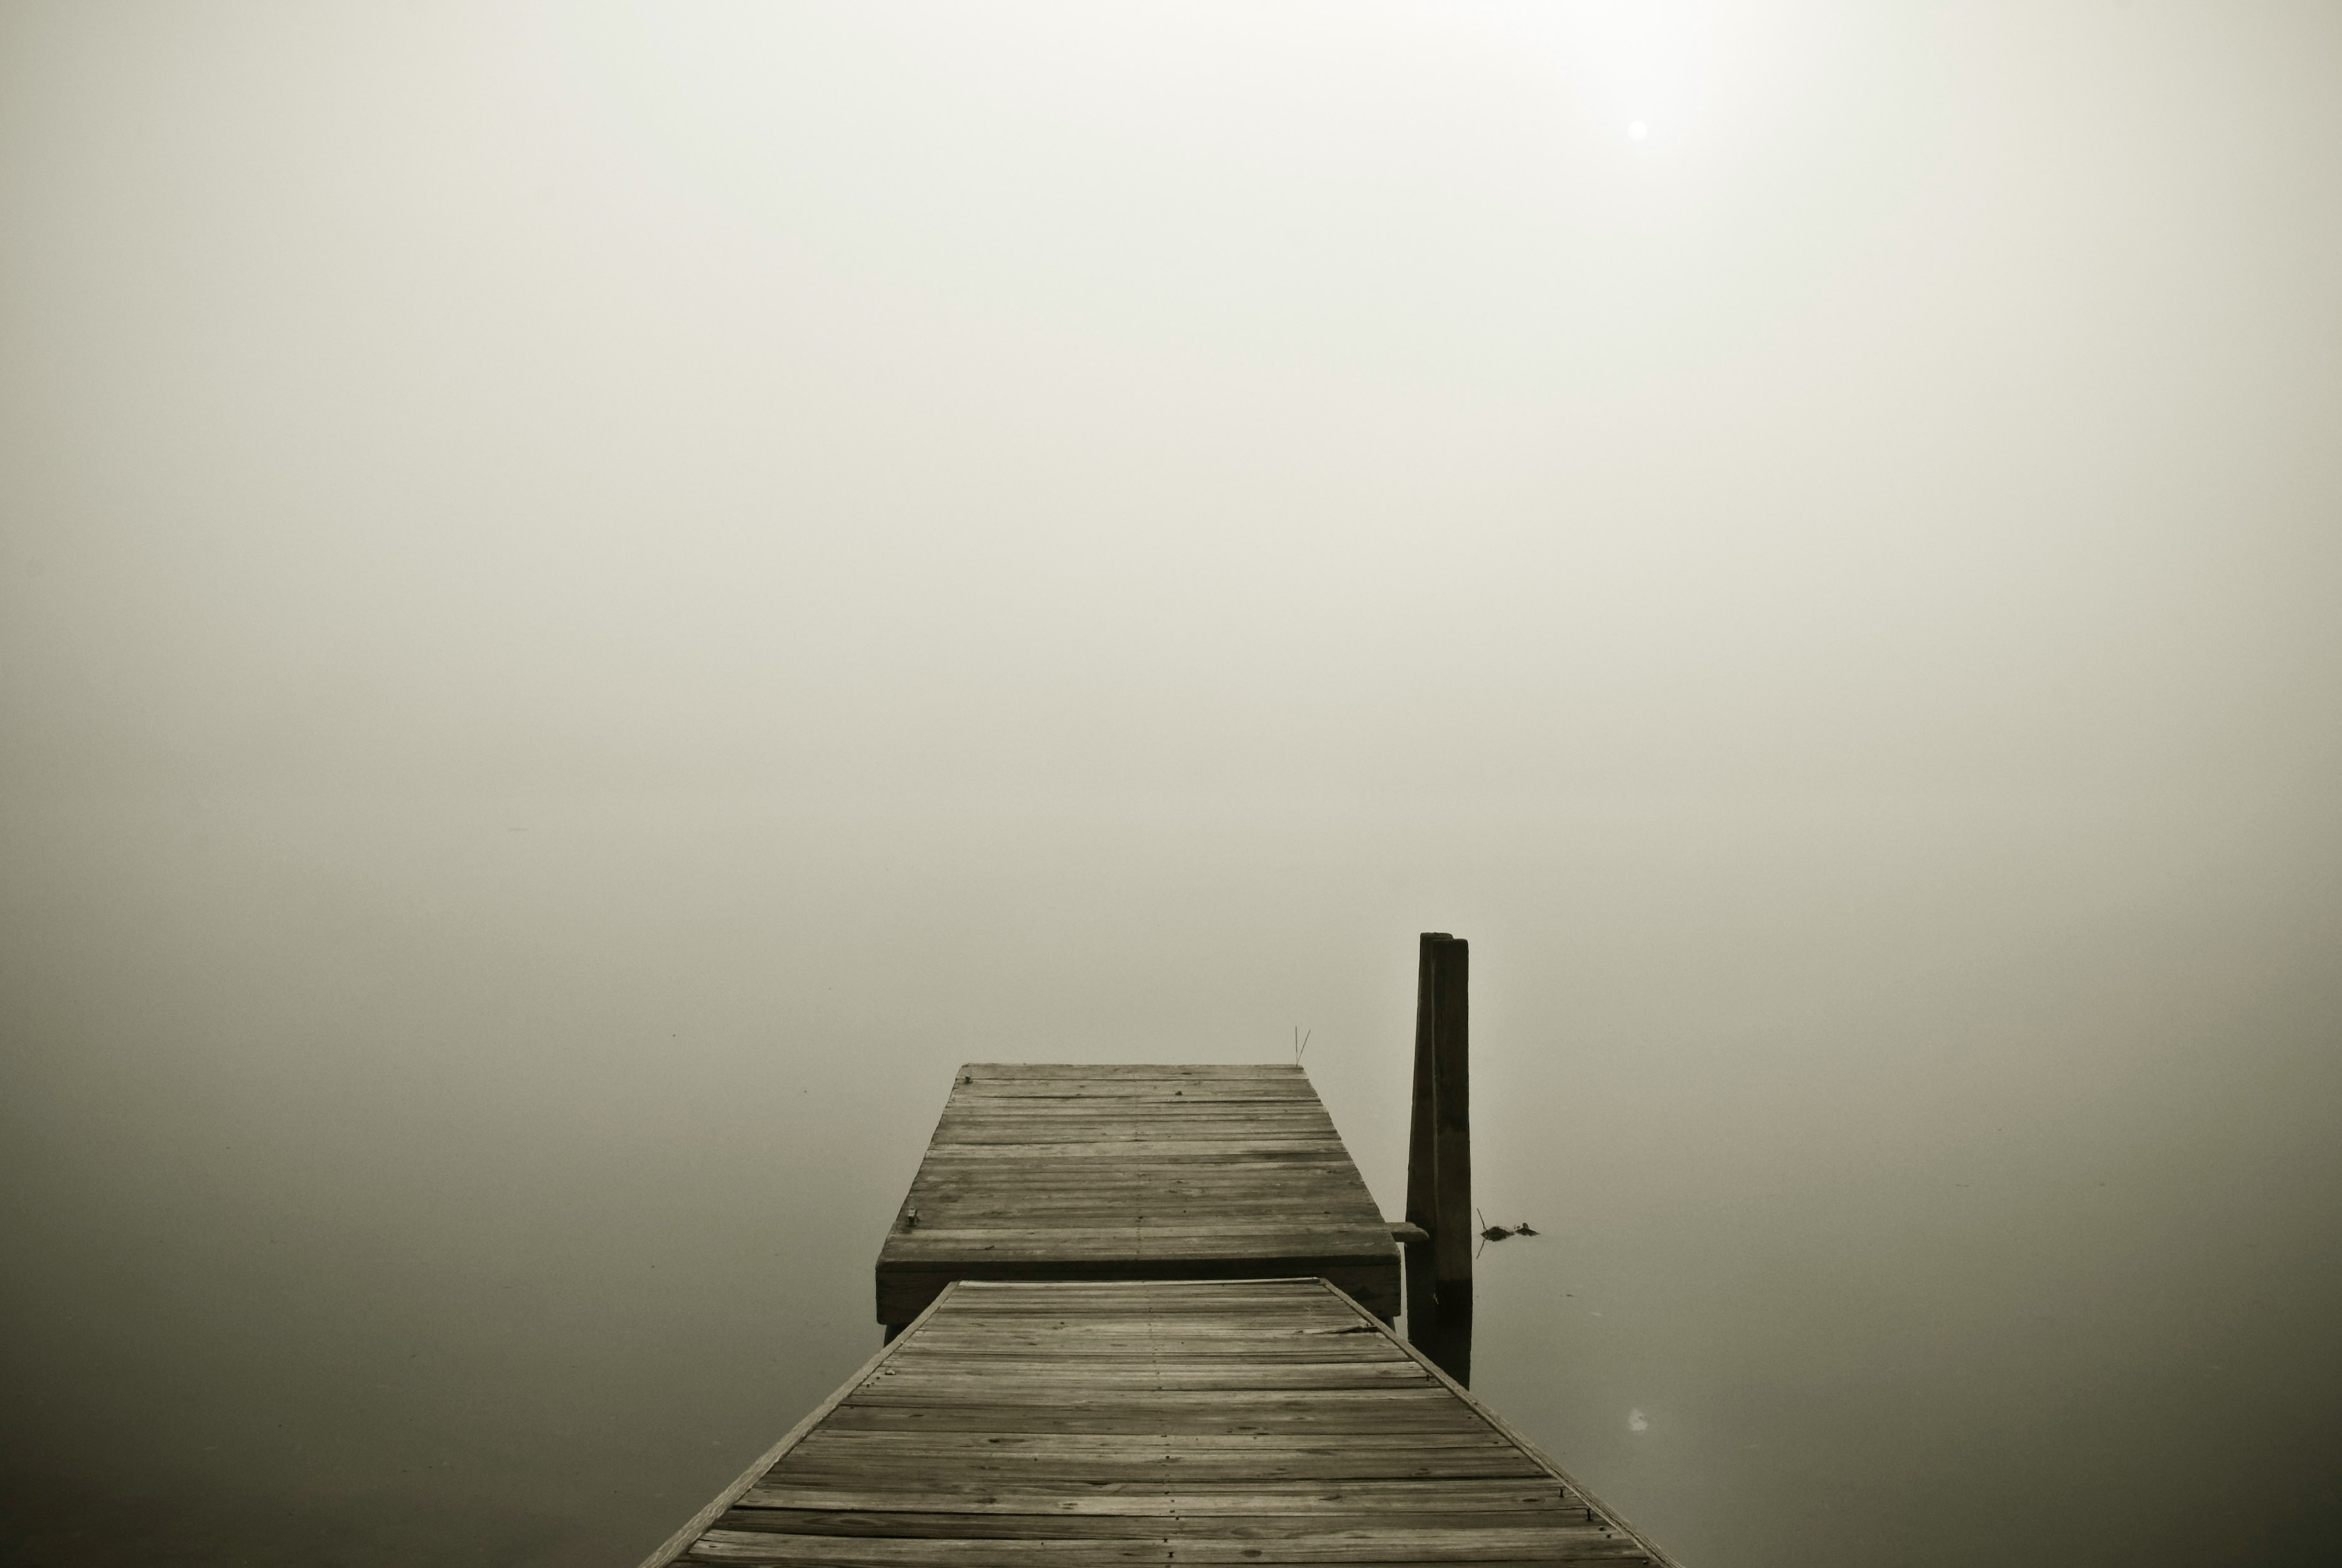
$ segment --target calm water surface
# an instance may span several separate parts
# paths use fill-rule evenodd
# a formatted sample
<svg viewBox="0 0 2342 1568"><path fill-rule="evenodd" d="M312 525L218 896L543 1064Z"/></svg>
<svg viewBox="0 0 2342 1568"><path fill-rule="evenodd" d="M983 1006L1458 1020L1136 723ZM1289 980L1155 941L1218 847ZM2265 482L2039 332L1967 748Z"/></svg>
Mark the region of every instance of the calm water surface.
<svg viewBox="0 0 2342 1568"><path fill-rule="evenodd" d="M7 1103L11 1526L25 1562L596 1563L625 1568L873 1352L869 1263L961 1060L1275 1060L1309 1027L1308 1068L1386 1210L1400 1200L1414 932L1451 928L1475 942L1478 1192L1490 1217L1543 1232L1483 1253L1476 1390L1697 1568L1896 1563L2315 1562L2335 1526L2336 1316L2336 845L2287 804L2095 798L1588 799L1429 814L1396 806L918 811L675 798L295 798L54 804L13 815L6 913L20 1086Z"/></svg>

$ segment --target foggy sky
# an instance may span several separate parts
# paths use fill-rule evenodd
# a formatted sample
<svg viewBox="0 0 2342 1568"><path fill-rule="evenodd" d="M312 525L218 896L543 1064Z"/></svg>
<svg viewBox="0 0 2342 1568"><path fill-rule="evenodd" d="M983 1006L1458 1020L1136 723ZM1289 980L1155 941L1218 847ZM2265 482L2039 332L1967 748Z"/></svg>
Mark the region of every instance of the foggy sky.
<svg viewBox="0 0 2342 1568"><path fill-rule="evenodd" d="M1399 1198L1415 933L1473 940L1483 1193L1549 1235L1484 1257L1480 1392L1697 1565L2154 1557L2304 1563L2340 1519L2336 1313L2342 933L2342 14L2321 5L0 5L0 1181L15 1496L142 1496L261 1562L263 1518L440 1562L631 1563L869 1353L869 1259L963 1060L1276 1060L1309 1027L1311 1074L1386 1207ZM2000 1521L1948 1522L1987 1488Z"/></svg>

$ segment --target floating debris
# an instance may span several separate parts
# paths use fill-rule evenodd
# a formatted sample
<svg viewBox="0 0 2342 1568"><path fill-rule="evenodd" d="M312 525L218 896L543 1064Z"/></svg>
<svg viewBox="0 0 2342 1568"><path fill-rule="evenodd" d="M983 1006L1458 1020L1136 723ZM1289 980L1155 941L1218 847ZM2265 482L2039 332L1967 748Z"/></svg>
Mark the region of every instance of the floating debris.
<svg viewBox="0 0 2342 1568"><path fill-rule="evenodd" d="M1485 1214L1476 1209L1476 1213L1484 1223L1484 1228L1477 1233L1484 1243L1505 1240L1514 1236L1535 1236L1541 1233L1526 1223L1514 1226L1485 1225Z"/></svg>

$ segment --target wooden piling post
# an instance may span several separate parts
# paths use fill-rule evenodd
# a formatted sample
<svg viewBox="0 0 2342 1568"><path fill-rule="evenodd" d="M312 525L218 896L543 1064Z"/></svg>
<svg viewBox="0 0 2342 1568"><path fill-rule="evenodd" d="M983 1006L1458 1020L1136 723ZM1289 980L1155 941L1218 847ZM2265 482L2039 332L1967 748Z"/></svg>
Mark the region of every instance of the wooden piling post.
<svg viewBox="0 0 2342 1568"><path fill-rule="evenodd" d="M1434 1039L1438 1221L1433 1242L1440 1322L1439 1338L1443 1368L1460 1384L1468 1385L1474 1301L1472 1270L1476 1230L1471 1195L1471 1142L1468 1088L1468 944L1453 938L1436 948Z"/></svg>
<svg viewBox="0 0 2342 1568"><path fill-rule="evenodd" d="M1429 1238L1438 1224L1435 1054L1436 947L1453 939L1445 933L1425 933L1419 940L1418 984L1405 1220ZM1404 1249L1406 1303L1408 1339L1420 1345L1431 1343L1437 1333L1436 1274L1431 1243L1427 1241L1408 1243Z"/></svg>
<svg viewBox="0 0 2342 1568"><path fill-rule="evenodd" d="M1409 1337L1461 1384L1468 1381L1473 1302L1472 1255L1475 1233L1472 1210L1468 1068L1468 944L1446 934L1427 933L1420 939L1415 1100L1411 1108L1407 1222L1429 1233L1429 1245L1406 1249Z"/></svg>

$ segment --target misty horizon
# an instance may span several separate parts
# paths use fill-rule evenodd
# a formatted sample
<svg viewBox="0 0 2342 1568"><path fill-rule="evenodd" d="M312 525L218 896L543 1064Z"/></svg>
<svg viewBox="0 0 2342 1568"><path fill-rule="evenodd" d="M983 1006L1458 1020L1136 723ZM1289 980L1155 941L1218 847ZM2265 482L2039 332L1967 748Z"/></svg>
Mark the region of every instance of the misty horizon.
<svg viewBox="0 0 2342 1568"><path fill-rule="evenodd" d="M29 1563L632 1564L876 1349L871 1261L963 1061L1283 1062L1307 1030L1307 1073L1386 1216L1402 1212L1416 933L1471 940L1477 1196L1490 1222L1536 1226L1480 1259L1474 1391L1687 1564L2323 1561L2342 1518L2342 1383L2324 1346L2342 1303L2342 15L2284 4L1212 5L283 5L0 7L0 1151L9 1398L0 1541Z"/></svg>

